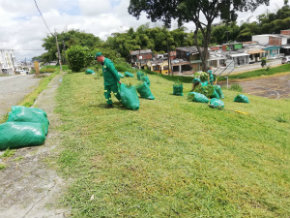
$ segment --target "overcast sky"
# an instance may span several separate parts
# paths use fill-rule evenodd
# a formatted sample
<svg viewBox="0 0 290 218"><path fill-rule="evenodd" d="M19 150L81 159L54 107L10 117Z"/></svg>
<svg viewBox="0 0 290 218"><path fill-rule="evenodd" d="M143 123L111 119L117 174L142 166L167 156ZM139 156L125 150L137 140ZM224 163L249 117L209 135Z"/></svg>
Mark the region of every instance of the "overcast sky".
<svg viewBox="0 0 290 218"><path fill-rule="evenodd" d="M138 20L134 17L128 14L127 10L130 0L37 0L40 9L51 30L60 32L72 29L77 29L96 35L105 40L111 33L118 32L123 32L131 27L135 28L150 21L146 19L145 15ZM33 0L0 0L0 49L14 49L17 59L30 58L42 54L44 51L42 47L42 40L48 33L37 11ZM261 6L253 13L249 12L240 14L238 22L244 22L248 20L253 21L259 14L267 12L276 12L283 4L284 0L270 0L270 7ZM193 29L193 24L190 23L185 25L188 29ZM162 26L161 22L150 25L153 26Z"/></svg>

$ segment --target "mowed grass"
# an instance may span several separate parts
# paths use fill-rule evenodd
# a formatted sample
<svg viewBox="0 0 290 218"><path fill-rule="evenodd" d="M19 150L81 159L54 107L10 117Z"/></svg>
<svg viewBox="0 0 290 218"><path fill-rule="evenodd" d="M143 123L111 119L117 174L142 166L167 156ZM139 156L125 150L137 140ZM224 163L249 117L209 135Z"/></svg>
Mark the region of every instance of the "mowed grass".
<svg viewBox="0 0 290 218"><path fill-rule="evenodd" d="M290 213L290 145L289 128L290 116L288 100L272 100L250 96L251 104L241 104L232 102L237 92L225 91L225 110L214 110L203 104L188 102L186 98L171 95L173 82L155 75L149 75L151 82L151 89L157 100L152 101L140 98L140 111L126 110L116 103L114 109L104 109L105 101L103 94L103 78L78 73L65 75L57 96L58 102L57 110L63 123L60 129L63 133L60 157L58 161L61 171L71 182L65 196L65 202L72 210L73 217L101 217L105 218L122 217L150 218L175 217L219 217L223 218L234 217L271 217L288 218ZM136 84L138 80L134 79L121 79L127 83ZM192 84L185 84L185 92L190 90ZM283 122L279 121L282 116Z"/></svg>

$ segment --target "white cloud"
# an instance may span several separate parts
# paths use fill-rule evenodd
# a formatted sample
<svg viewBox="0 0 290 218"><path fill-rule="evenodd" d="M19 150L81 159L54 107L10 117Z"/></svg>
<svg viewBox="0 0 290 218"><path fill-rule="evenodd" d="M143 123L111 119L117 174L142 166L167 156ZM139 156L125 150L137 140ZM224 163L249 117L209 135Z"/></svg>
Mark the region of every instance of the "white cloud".
<svg viewBox="0 0 290 218"><path fill-rule="evenodd" d="M128 7L130 0L37 0L39 6L51 30L60 32L66 30L73 29L77 29L94 34L104 39L114 32L123 32L131 27L137 28L140 25L150 22L143 13L139 20L128 14ZM18 58L31 57L39 55L44 52L42 46L42 39L47 36L47 31L34 5L34 0L0 0L0 48L13 48ZM270 7L261 6L253 13L249 12L240 14L239 21L246 21L252 15L251 22L259 14L264 13L267 9L271 12L276 10L283 5L284 0L271 0ZM194 25L191 23L184 25L190 30L194 30ZM161 26L162 22L160 21L150 26ZM178 26L174 23L173 27Z"/></svg>

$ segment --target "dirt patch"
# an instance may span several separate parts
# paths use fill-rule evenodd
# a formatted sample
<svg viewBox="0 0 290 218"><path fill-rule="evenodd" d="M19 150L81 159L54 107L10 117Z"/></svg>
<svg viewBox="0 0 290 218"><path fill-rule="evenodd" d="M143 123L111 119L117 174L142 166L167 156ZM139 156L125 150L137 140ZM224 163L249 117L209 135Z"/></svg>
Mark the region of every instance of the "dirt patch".
<svg viewBox="0 0 290 218"><path fill-rule="evenodd" d="M49 84L47 89L41 93L35 105L35 107L41 108L47 112L50 123L49 132L45 144L41 146L17 149L14 156L7 158L0 158L0 162L4 162L6 169L0 171L0 218L44 218L48 217L61 218L69 216L69 210L67 209L58 208L56 200L61 196L62 192L61 191L65 185L63 180L59 177L54 169L48 167L47 159L51 157L55 157L57 154L55 149L59 144L61 137L55 128L60 124L56 114L54 114L54 109L56 104L55 99L56 91L61 81L61 76L59 75L54 78Z"/></svg>
<svg viewBox="0 0 290 218"><path fill-rule="evenodd" d="M288 98L289 96L290 90L289 86L290 82L290 74L278 75L266 77L250 79L248 80L230 81L230 84L238 84L242 86L245 93L269 98L273 99Z"/></svg>

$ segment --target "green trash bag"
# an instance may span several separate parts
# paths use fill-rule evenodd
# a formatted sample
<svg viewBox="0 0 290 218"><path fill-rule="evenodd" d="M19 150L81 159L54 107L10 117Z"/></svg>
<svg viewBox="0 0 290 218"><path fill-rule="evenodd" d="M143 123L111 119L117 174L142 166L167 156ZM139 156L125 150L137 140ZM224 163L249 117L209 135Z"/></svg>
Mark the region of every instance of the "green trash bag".
<svg viewBox="0 0 290 218"><path fill-rule="evenodd" d="M219 98L224 99L224 96L222 91L221 86L217 85L215 85L213 86L216 92L218 93L219 97Z"/></svg>
<svg viewBox="0 0 290 218"><path fill-rule="evenodd" d="M212 94L211 93L210 98L213 98L220 99L220 97L216 89L214 87Z"/></svg>
<svg viewBox="0 0 290 218"><path fill-rule="evenodd" d="M187 99L194 102L204 103L208 103L209 101L209 100L205 95L195 92L192 92L188 93Z"/></svg>
<svg viewBox="0 0 290 218"><path fill-rule="evenodd" d="M31 108L20 106L12 106L11 108L11 112L9 112L8 118L7 122L23 122L42 123L40 124L44 125L45 131L45 135L47 135L48 131L49 121L48 121L46 113L42 110L37 108Z"/></svg>
<svg viewBox="0 0 290 218"><path fill-rule="evenodd" d="M141 80L141 79L144 75L145 74L139 71L137 73L137 80Z"/></svg>
<svg viewBox="0 0 290 218"><path fill-rule="evenodd" d="M250 102L247 96L240 94L236 96L234 100L234 102L245 103L250 103Z"/></svg>
<svg viewBox="0 0 290 218"><path fill-rule="evenodd" d="M179 96L183 96L183 84L179 83L175 83L177 84L173 84L173 95Z"/></svg>
<svg viewBox="0 0 290 218"><path fill-rule="evenodd" d="M209 106L212 108L220 109L220 110L224 108L224 102L218 99L214 98L210 100L210 102Z"/></svg>
<svg viewBox="0 0 290 218"><path fill-rule="evenodd" d="M125 73L125 77L133 77L135 76L131 73L126 71Z"/></svg>
<svg viewBox="0 0 290 218"><path fill-rule="evenodd" d="M208 86L208 81L204 81L206 82L201 82L201 86L203 87Z"/></svg>
<svg viewBox="0 0 290 218"><path fill-rule="evenodd" d="M128 86L122 83L119 87L120 91L121 99L122 104L127 108L133 110L138 110L140 105L138 96L136 90L137 89L133 86Z"/></svg>
<svg viewBox="0 0 290 218"><path fill-rule="evenodd" d="M137 86L136 89L138 93L139 93L141 98L149 99L150 100L154 100L155 98L152 93L149 86L148 86L146 82L144 82L144 83Z"/></svg>
<svg viewBox="0 0 290 218"><path fill-rule="evenodd" d="M87 74L95 74L94 70L90 69L88 69L84 72Z"/></svg>
<svg viewBox="0 0 290 218"><path fill-rule="evenodd" d="M120 78L124 78L124 75L122 73L118 72L118 74Z"/></svg>
<svg viewBox="0 0 290 218"><path fill-rule="evenodd" d="M12 149L15 148L19 148L29 146L33 146L42 145L45 141L45 133L43 124L39 123L21 122L7 122L0 125L0 150L4 150L8 148Z"/></svg>
<svg viewBox="0 0 290 218"><path fill-rule="evenodd" d="M149 87L150 85L151 84L148 76L146 75L147 76L142 76L141 79L142 81L146 82Z"/></svg>

